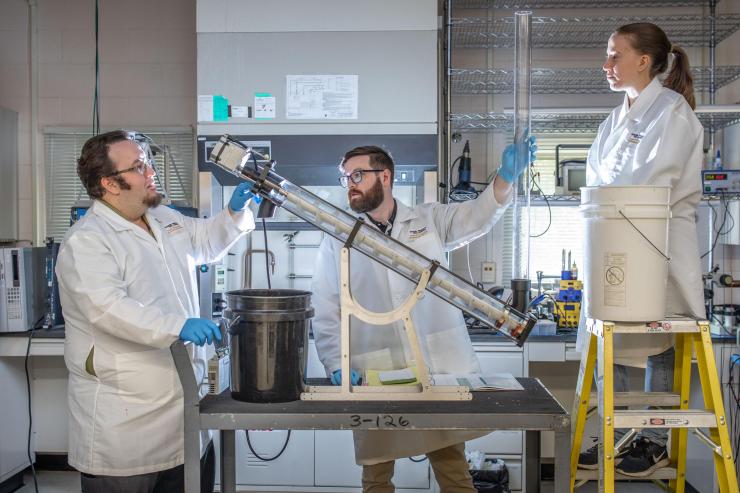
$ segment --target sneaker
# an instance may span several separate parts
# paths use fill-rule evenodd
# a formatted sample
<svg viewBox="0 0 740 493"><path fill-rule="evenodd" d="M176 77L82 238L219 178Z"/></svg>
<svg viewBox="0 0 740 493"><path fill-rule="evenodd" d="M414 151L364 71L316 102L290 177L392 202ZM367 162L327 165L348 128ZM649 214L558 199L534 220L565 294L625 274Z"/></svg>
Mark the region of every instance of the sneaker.
<svg viewBox="0 0 740 493"><path fill-rule="evenodd" d="M636 477L645 477L650 475L656 470L669 465L668 453L666 447L655 443L646 438L642 437L633 442L633 446L628 456L624 457L616 469L617 472L627 476Z"/></svg>
<svg viewBox="0 0 740 493"><path fill-rule="evenodd" d="M594 439L595 444L586 451L579 454L578 464L578 468L592 470L598 469L598 439ZM623 458L630 454L634 441L628 445L616 456L615 465L620 463Z"/></svg>

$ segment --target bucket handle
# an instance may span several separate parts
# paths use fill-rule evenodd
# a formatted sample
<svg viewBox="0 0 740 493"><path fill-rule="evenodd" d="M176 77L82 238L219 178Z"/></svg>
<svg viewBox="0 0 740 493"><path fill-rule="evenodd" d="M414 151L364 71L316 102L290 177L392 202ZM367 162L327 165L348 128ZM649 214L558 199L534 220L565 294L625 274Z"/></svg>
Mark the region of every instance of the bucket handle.
<svg viewBox="0 0 740 493"><path fill-rule="evenodd" d="M624 213L619 209L619 214L643 237L658 253L666 259L666 261L671 261L670 257L666 256L652 241L645 236Z"/></svg>
<svg viewBox="0 0 740 493"><path fill-rule="evenodd" d="M219 326L221 330L222 340L218 343L214 344L216 352L219 356L227 355L230 349L227 341L228 337L229 329L234 325L241 319L241 315L239 315L229 322L225 317L221 317L219 321Z"/></svg>

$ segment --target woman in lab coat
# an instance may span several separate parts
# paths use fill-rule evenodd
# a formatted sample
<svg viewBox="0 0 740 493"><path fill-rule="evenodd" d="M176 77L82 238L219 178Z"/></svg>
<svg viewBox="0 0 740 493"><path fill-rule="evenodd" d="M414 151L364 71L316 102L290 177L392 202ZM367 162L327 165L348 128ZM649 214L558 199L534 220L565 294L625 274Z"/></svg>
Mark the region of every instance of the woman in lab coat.
<svg viewBox="0 0 740 493"><path fill-rule="evenodd" d="M704 318L703 293L696 225L696 209L701 197L700 176L703 146L703 129L693 111L695 103L692 78L686 53L680 47L671 44L663 30L651 23L635 23L620 27L609 39L604 70L611 89L625 93L624 100L599 127L598 134L589 151L587 169L587 186L618 185L644 185L669 186L672 216L669 222L669 258L666 315L670 317ZM615 391L628 391L627 366L646 367L645 391L672 391L674 358L672 336L656 336L615 339ZM617 471L630 476L645 476L668 464L666 448L667 430L646 429L617 457ZM597 469L597 450L595 446L580 455L579 468ZM581 323L578 346L583 347L587 334ZM625 430L615 430L615 442L624 435Z"/></svg>

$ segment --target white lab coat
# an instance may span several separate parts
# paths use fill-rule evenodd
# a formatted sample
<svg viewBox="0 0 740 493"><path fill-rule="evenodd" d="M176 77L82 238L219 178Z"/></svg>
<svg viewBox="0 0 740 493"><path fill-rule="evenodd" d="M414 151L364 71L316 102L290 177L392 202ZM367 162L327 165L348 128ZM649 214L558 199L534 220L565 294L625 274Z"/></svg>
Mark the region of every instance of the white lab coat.
<svg viewBox="0 0 740 493"><path fill-rule="evenodd" d="M651 185L672 187L670 196L672 217L669 221L669 258L666 316L704 318L703 292L696 223L696 210L701 197L701 172L703 145L703 128L683 96L663 86L655 77L630 107L626 95L622 105L614 109L608 118L600 125L598 134L589 152L587 166L587 186L616 185ZM615 335L615 362L623 365L645 367L647 356L661 353L671 347L673 340L671 335L631 336ZM577 349L582 350L587 334L583 320L579 328Z"/></svg>
<svg viewBox="0 0 740 493"><path fill-rule="evenodd" d="M506 209L495 200L491 185L476 200L446 205L437 203L425 204L410 208L397 201L397 210L391 236L429 258L446 265L445 252L458 248L489 231ZM480 366L472 346L461 310L427 292L412 311L412 319L419 336L421 349L432 373L455 373L480 372ZM340 344L340 310L339 279L341 242L326 236L319 248L312 285L315 314L312 324L318 354L329 375L341 367ZM485 435L485 432L435 431L366 431L355 433L355 451L357 464L373 464L399 458L422 454ZM380 326L367 324L353 318L351 322L351 367L358 369L398 369L410 366L412 358L402 323ZM403 302L415 286L409 281L359 252L351 251L350 279L352 292L356 300L367 309L379 312L389 311Z"/></svg>
<svg viewBox="0 0 740 493"><path fill-rule="evenodd" d="M210 219L192 219L164 206L151 209L145 214L154 237L101 202L95 200L88 213L69 230L60 249L56 271L60 286L60 299L66 324L65 360L69 373L68 394L69 416L69 464L86 474L124 476L143 474L168 469L183 463L183 391L168 347L176 340L186 319L200 316L195 266L215 261L224 255L240 236L255 227L252 215L248 210L231 217L227 209ZM197 381L206 383L206 348L189 346ZM86 371L86 361L92 349L95 376Z"/></svg>

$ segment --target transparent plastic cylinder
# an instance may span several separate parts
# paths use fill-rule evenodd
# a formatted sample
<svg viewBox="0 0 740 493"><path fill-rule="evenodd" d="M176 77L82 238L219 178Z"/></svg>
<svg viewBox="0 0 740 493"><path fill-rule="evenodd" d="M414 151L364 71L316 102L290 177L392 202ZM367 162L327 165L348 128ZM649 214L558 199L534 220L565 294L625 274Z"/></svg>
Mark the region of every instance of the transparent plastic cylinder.
<svg viewBox="0 0 740 493"><path fill-rule="evenodd" d="M227 170L260 185L254 188L257 193L342 242L346 243L358 221L356 217L272 172L268 173L264 182L259 177L262 169L245 165L238 170L225 166L214 160ZM516 342L520 346L524 343L536 320L514 310L508 305L438 264L425 289L457 307ZM434 268L435 263L421 254L366 224L360 223L350 247L365 254L414 283L418 283L424 271Z"/></svg>
<svg viewBox="0 0 740 493"><path fill-rule="evenodd" d="M513 209L513 217L515 245L512 274L512 279L529 279L528 271L530 262L530 174L525 162L529 157L529 150L528 139L531 132L531 42L532 14L528 11L515 12L515 64L514 81L515 97L514 120L514 144L516 148L517 169L525 169L514 186Z"/></svg>

